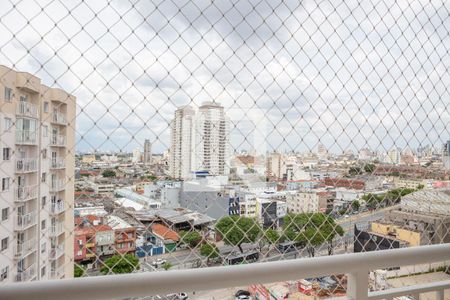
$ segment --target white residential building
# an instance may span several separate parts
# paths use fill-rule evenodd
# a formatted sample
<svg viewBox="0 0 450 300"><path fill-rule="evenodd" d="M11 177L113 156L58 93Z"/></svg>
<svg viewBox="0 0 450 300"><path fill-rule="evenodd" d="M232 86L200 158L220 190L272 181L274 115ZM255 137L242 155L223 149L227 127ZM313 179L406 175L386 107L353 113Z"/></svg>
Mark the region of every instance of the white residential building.
<svg viewBox="0 0 450 300"><path fill-rule="evenodd" d="M169 162L170 173L173 178L184 179L189 177L191 173L191 153L194 149L192 144L193 134L193 124L195 115L195 111L189 106L185 106L176 110L174 118L171 123L171 144Z"/></svg>
<svg viewBox="0 0 450 300"><path fill-rule="evenodd" d="M0 235L1 247L0 260L1 282L14 282L66 278L73 277L73 242L69 242L73 230L74 172L75 117L76 113L75 97L59 89L53 89L41 84L40 79L28 73L18 72L0 65L0 146L2 153L0 164L0 209L1 213L0 226Z"/></svg>
<svg viewBox="0 0 450 300"><path fill-rule="evenodd" d="M175 117L171 123L171 130L170 173L172 177L184 179L191 178L194 172L206 172L210 175L227 175L229 172L229 147L228 143L229 133L228 122L224 112L224 108L218 104L213 102L204 102L197 113L189 106L183 107L179 109L175 112Z"/></svg>

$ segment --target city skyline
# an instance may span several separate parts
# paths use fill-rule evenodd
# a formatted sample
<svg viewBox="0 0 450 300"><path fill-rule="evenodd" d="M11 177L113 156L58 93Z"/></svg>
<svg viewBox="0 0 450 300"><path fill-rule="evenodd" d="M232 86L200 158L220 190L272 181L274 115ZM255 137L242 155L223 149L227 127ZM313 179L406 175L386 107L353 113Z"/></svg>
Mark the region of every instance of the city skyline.
<svg viewBox="0 0 450 300"><path fill-rule="evenodd" d="M156 9L151 3L136 3L131 9L131 3L99 1L94 9L69 3L44 5L38 1L30 5L19 3L14 7L23 17L7 18L8 28L0 27L0 63L37 75L49 86L62 88L77 96L77 151L129 150L142 145L145 139L151 139L154 152L163 152L170 144L169 122L178 106L190 105L197 108L205 101L221 102L229 116L233 117L233 111L242 110L243 114L255 109L264 116L268 125L266 133L268 149L303 151L314 149L319 141L335 153L350 148L390 149L395 145L401 147L443 143L450 134L447 125L450 121L448 105L449 93L445 83L450 80L445 62L449 59L449 52L441 38L448 40L440 15L445 14L446 6L436 7L404 2L391 6L380 0L377 4L368 2L366 7L381 13L373 15L372 23L365 21L363 11L353 10L334 13L330 3L324 2L317 7L308 1L297 7L288 7L276 1L272 4L282 17L283 22L275 15L261 18L272 10L263 3L255 6L253 12L242 2L216 4L203 12L205 19L197 19L196 7L185 5L178 11L177 4L169 3ZM230 127L230 148L239 150L250 148L244 137L255 130L255 124L250 124L237 113ZM58 24L58 30L54 30L53 12L58 10L61 15L71 10L71 15ZM210 26L206 19L217 19L217 14L224 14L230 24L223 20ZM395 42L396 32L404 32L401 42ZM422 10L432 17L417 16L414 12ZM24 17L30 19L30 26L22 28ZM278 28L276 37L269 34L270 28ZM240 11L251 13L246 18L246 26ZM429 22L424 28L420 26L422 18ZM128 12L119 19L119 12ZM5 3L5 10L13 3ZM105 51L113 46L114 52ZM396 14L404 17L395 20ZM108 32L107 26L115 26Z"/></svg>

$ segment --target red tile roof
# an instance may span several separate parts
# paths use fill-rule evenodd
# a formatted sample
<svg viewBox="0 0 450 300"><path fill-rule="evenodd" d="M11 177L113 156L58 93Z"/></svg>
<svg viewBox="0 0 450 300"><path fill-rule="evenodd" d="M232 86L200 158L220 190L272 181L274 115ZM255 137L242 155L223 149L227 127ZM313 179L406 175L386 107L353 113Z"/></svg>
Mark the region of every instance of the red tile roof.
<svg viewBox="0 0 450 300"><path fill-rule="evenodd" d="M163 225L159 224L153 224L151 227L152 232L157 235L165 239L166 240L171 240L176 242L179 241L180 237L179 237L178 233Z"/></svg>

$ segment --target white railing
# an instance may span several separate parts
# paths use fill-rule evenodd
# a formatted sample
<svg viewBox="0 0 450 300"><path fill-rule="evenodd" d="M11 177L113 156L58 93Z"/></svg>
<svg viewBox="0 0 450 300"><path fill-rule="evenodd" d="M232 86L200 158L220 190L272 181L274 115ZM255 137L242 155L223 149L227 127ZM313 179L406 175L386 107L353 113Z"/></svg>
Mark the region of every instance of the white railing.
<svg viewBox="0 0 450 300"><path fill-rule="evenodd" d="M65 162L64 158L60 157L55 157L57 158L52 158L51 163L51 168L56 169L66 168L65 167Z"/></svg>
<svg viewBox="0 0 450 300"><path fill-rule="evenodd" d="M39 113L37 106L31 103L22 101L19 101L16 108L16 114L17 116L21 116L33 118L38 118L38 111Z"/></svg>
<svg viewBox="0 0 450 300"><path fill-rule="evenodd" d="M51 214L59 214L65 211L65 206L63 201L59 201L61 202L53 203L51 205Z"/></svg>
<svg viewBox="0 0 450 300"><path fill-rule="evenodd" d="M36 240L37 239L33 238L21 243L19 243L14 245L14 253L15 257L19 258L20 257L24 257L36 250L37 244L36 245Z"/></svg>
<svg viewBox="0 0 450 300"><path fill-rule="evenodd" d="M37 265L33 264L26 269L16 274L16 281L21 282L29 281L30 280L36 276L36 266Z"/></svg>
<svg viewBox="0 0 450 300"><path fill-rule="evenodd" d="M66 144L66 137L63 135L53 134L51 137L51 146L65 146Z"/></svg>
<svg viewBox="0 0 450 300"><path fill-rule="evenodd" d="M56 112L58 113L53 113L52 118L52 123L54 123L62 125L67 125L67 120L64 115L60 112Z"/></svg>
<svg viewBox="0 0 450 300"><path fill-rule="evenodd" d="M36 214L35 212L31 212L23 215L18 215L17 218L15 226L16 231L17 230L24 230L28 228L29 227L36 225Z"/></svg>
<svg viewBox="0 0 450 300"><path fill-rule="evenodd" d="M52 192L56 192L61 191L65 189L65 181L62 179L56 179L51 181L50 191Z"/></svg>
<svg viewBox="0 0 450 300"><path fill-rule="evenodd" d="M56 237L60 235L64 231L62 223L58 223L49 227L49 236L52 237Z"/></svg>
<svg viewBox="0 0 450 300"><path fill-rule="evenodd" d="M36 158L26 158L22 159L16 160L16 172L36 172L37 170L38 163Z"/></svg>
<svg viewBox="0 0 450 300"><path fill-rule="evenodd" d="M37 143L37 131L23 130L16 130L16 144L25 144L32 145Z"/></svg>
<svg viewBox="0 0 450 300"><path fill-rule="evenodd" d="M38 187L37 185L30 185L32 186L28 186L20 187L16 188L15 193L15 200L19 202L27 201L31 199L33 199L37 197L37 193Z"/></svg>
<svg viewBox="0 0 450 300"><path fill-rule="evenodd" d="M62 255L63 255L65 250L64 249L64 243L61 244L53 247L51 247L49 254L49 259L53 260L57 259Z"/></svg>
<svg viewBox="0 0 450 300"><path fill-rule="evenodd" d="M450 259L450 244L437 245L416 247L381 251L320 257L232 266L212 267L208 268L162 272L148 272L123 275L114 275L52 281L35 282L19 285L5 283L0 290L0 299L8 300L37 299L62 299L68 300L87 299L115 299L169 294L179 292L187 292L235 287L239 286L277 282L335 274L347 274L348 284L346 299L356 300L391 299L400 295L417 295L424 292L433 291L437 292L438 300L444 300L443 289L449 288L450 281L416 285L403 289L393 289L377 292L368 292L369 271L396 266L402 266L444 261Z"/></svg>

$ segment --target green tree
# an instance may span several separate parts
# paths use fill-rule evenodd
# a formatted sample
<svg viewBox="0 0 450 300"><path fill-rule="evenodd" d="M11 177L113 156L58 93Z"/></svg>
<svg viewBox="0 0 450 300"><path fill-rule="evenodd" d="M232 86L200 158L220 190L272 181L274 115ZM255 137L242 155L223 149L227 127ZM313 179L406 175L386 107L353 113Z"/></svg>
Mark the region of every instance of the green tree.
<svg viewBox="0 0 450 300"><path fill-rule="evenodd" d="M307 250L311 257L315 257L315 248L327 242L329 246L329 253L333 251L333 246L332 242L336 235L342 236L344 232L343 228L340 225L336 224L333 218L323 213L303 213L299 214L288 214L284 219L283 231L285 236L288 240L306 244Z"/></svg>
<svg viewBox="0 0 450 300"><path fill-rule="evenodd" d="M237 246L243 254L242 243L254 243L261 234L261 229L257 221L253 218L237 216L227 216L220 219L217 223L215 227L217 232L222 236L224 243L228 245Z"/></svg>
<svg viewBox="0 0 450 300"><path fill-rule="evenodd" d="M156 181L157 180L157 176L153 175L150 175L146 177L151 181Z"/></svg>
<svg viewBox="0 0 450 300"><path fill-rule="evenodd" d="M355 211L359 211L360 207L360 204L358 200L354 200L351 204L352 210Z"/></svg>
<svg viewBox="0 0 450 300"><path fill-rule="evenodd" d="M208 262L211 260L209 259L215 259L219 257L219 251L216 245L214 244L208 243L204 243L200 248L200 254L205 257L206 257Z"/></svg>
<svg viewBox="0 0 450 300"><path fill-rule="evenodd" d="M191 247L192 248L196 247L202 240L202 237L200 233L196 231L192 231L188 232L184 231L181 231L180 234L181 239L179 240L183 243Z"/></svg>
<svg viewBox="0 0 450 300"><path fill-rule="evenodd" d="M275 230L271 228L270 228L264 231L264 238L268 243L273 245L278 243L280 239L280 234Z"/></svg>
<svg viewBox="0 0 450 300"><path fill-rule="evenodd" d="M423 184L419 184L417 187L417 190L421 190L424 189L424 185Z"/></svg>
<svg viewBox="0 0 450 300"><path fill-rule="evenodd" d="M139 261L137 257L131 254L127 254L125 255L115 255L105 261L104 265L101 269L101 273L105 275L110 274L119 274L130 273L136 270L139 270L140 266L139 265Z"/></svg>
<svg viewBox="0 0 450 300"><path fill-rule="evenodd" d="M81 266L77 264L75 264L74 267L74 277L82 277L84 275L85 271L85 269Z"/></svg>
<svg viewBox="0 0 450 300"><path fill-rule="evenodd" d="M367 164L364 166L364 170L366 173L370 173L370 174L374 172L375 168L375 164Z"/></svg>
<svg viewBox="0 0 450 300"><path fill-rule="evenodd" d="M113 170L107 169L109 170L105 170L102 172L102 176L105 177L109 178L110 177L116 177L116 172Z"/></svg>
<svg viewBox="0 0 450 300"><path fill-rule="evenodd" d="M173 267L173 264L169 262L165 262L162 266L164 270L168 271L169 269Z"/></svg>
<svg viewBox="0 0 450 300"><path fill-rule="evenodd" d="M353 176L362 174L362 171L360 167L350 167L348 173Z"/></svg>

